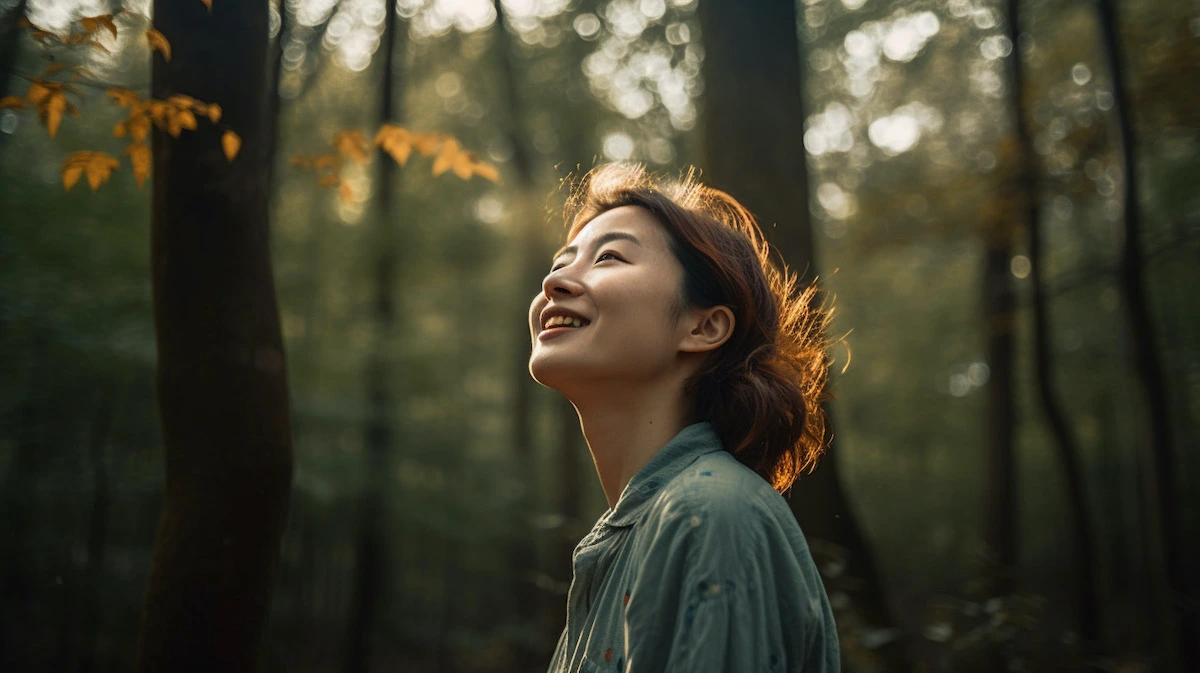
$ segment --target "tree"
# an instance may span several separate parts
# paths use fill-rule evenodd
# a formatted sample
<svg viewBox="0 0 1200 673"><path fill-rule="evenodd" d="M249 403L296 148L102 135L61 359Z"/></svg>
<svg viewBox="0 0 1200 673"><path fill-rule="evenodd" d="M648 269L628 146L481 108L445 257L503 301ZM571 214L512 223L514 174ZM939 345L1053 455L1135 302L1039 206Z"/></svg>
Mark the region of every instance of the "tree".
<svg viewBox="0 0 1200 673"><path fill-rule="evenodd" d="M159 0L153 4L157 29L172 40L173 59L155 59L151 88L158 98L182 92L222 103L227 121L239 129L246 143L233 162L222 154L216 130L206 126L176 138L158 129L154 134L154 184L152 204L152 273L158 357L158 394L166 459L165 505L157 536L140 631L136 670L140 672L253 671L257 666L290 493L292 449L286 369L269 254L268 209L270 157L267 150L275 120L269 113L268 2L217 2L210 10L200 3Z"/></svg>
<svg viewBox="0 0 1200 673"><path fill-rule="evenodd" d="M1100 643L1100 607L1096 592L1096 574L1093 562L1095 548L1093 528L1087 507L1077 440L1059 401L1053 369L1047 290L1043 272L1043 263L1040 198L1033 143L1026 117L1030 104L1020 49L1014 50L1008 61L1012 90L1009 97L1015 140L1014 198L1019 210L1023 210L1027 234L1032 294L1034 363L1038 400L1050 429L1066 488L1066 498L1075 539L1073 563L1078 580L1076 616L1085 648L1093 651ZM1011 44L1019 44L1020 26L1020 0L1007 0L1007 30Z"/></svg>
<svg viewBox="0 0 1200 673"><path fill-rule="evenodd" d="M757 2L749 5L728 0L711 0L698 5L706 52L704 70L706 97L702 132L707 182L732 194L758 217L773 245L807 285L815 281L815 249L809 212L807 170L803 139L804 100L796 10L793 2ZM843 490L837 469L836 452L829 453L812 474L801 478L792 490L790 504L807 537L841 546L847 554L846 573L862 581L850 594L868 629L892 629L896 623L889 610L873 556ZM892 672L911 668L901 639L893 638L878 649L879 665Z"/></svg>
<svg viewBox="0 0 1200 673"><path fill-rule="evenodd" d="M390 453L395 450L392 383L394 372L389 352L393 345L396 306L393 293L398 256L393 190L396 165L382 156L386 151L381 149L376 174L377 199L374 236L371 236L373 337L365 371L366 397L369 407L364 426L364 446L366 454L365 490L358 521L357 550L351 613L347 634L346 673L363 673L369 670L374 629L382 608L381 599L387 596L388 556L385 495L390 463ZM382 43L382 78L379 103L379 115L381 126L396 119L396 45L403 56L407 26L400 25L395 2L386 2Z"/></svg>
<svg viewBox="0 0 1200 673"><path fill-rule="evenodd" d="M1116 133L1122 161L1123 240L1121 247L1118 283L1142 406L1147 425L1143 442L1142 489L1146 501L1143 507L1156 615L1160 644L1168 671L1193 671L1200 665L1200 616L1194 608L1195 593L1190 584L1179 542L1178 515L1173 474L1174 458L1167 388L1159 353L1154 322L1149 308L1141 246L1141 213L1138 190L1138 144L1131 113L1126 71L1122 63L1122 51L1114 6L1111 0L1096 0L1101 43L1113 90Z"/></svg>

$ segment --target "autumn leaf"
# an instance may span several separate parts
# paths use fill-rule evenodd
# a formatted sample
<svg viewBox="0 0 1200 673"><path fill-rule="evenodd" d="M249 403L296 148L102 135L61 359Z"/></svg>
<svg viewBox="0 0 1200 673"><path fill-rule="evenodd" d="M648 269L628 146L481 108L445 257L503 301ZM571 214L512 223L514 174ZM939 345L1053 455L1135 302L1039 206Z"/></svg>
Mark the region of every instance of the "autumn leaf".
<svg viewBox="0 0 1200 673"><path fill-rule="evenodd" d="M62 177L65 190L70 190L78 181L82 174L86 174L89 184L94 191L109 178L113 170L119 168L119 161L114 157L102 152L79 151L68 156L63 166Z"/></svg>
<svg viewBox="0 0 1200 673"><path fill-rule="evenodd" d="M150 171L152 162L150 147L141 142L131 144L124 149L124 154L129 156L135 179L139 187L143 186L144 182Z"/></svg>
<svg viewBox="0 0 1200 673"><path fill-rule="evenodd" d="M7 96L0 99L0 109L12 108L15 109L23 109L26 105L26 101L20 97L14 96Z"/></svg>
<svg viewBox="0 0 1200 673"><path fill-rule="evenodd" d="M444 142L438 155L434 162L432 170L432 175L437 176L452 168L455 159L459 152L460 147L456 139L452 138L447 138Z"/></svg>
<svg viewBox="0 0 1200 673"><path fill-rule="evenodd" d="M354 192L348 183L343 181L340 185L339 193L343 201L348 204L352 204L354 201Z"/></svg>
<svg viewBox="0 0 1200 673"><path fill-rule="evenodd" d="M212 0L201 0L201 1L208 9L211 14L212 8Z"/></svg>
<svg viewBox="0 0 1200 673"><path fill-rule="evenodd" d="M26 97L31 104L38 105L42 103L52 92L52 88L43 84L39 81L35 81L31 84Z"/></svg>
<svg viewBox="0 0 1200 673"><path fill-rule="evenodd" d="M231 130L227 130L222 136L221 142L224 153L228 161L231 163L238 153L241 145L241 140L239 136Z"/></svg>
<svg viewBox="0 0 1200 673"><path fill-rule="evenodd" d="M188 130L197 130L197 121L191 110L181 110L175 116L175 118L181 127Z"/></svg>
<svg viewBox="0 0 1200 673"><path fill-rule="evenodd" d="M136 93L129 89L113 87L106 89L106 94L124 108L129 108L136 105L140 100Z"/></svg>
<svg viewBox="0 0 1200 673"><path fill-rule="evenodd" d="M61 70L66 67L66 64L61 62L52 64L45 69L42 74L43 77L52 74Z"/></svg>
<svg viewBox="0 0 1200 673"><path fill-rule="evenodd" d="M220 120L222 113L221 107L217 104L209 104L206 109L206 113L211 122L215 124Z"/></svg>
<svg viewBox="0 0 1200 673"><path fill-rule="evenodd" d="M431 133L425 134L414 134L412 141L412 146L421 154L425 156L431 156L437 151L443 140L442 135Z"/></svg>
<svg viewBox="0 0 1200 673"><path fill-rule="evenodd" d="M376 135L375 144L380 147L397 161L401 166L405 165L407 160L411 153L412 149L409 132L403 128L389 124L384 124Z"/></svg>
<svg viewBox="0 0 1200 673"><path fill-rule="evenodd" d="M117 38L117 29L113 20L113 14L105 14L91 17L85 17L81 18L81 22L84 28L90 33L94 33L101 27L107 28L110 32L113 38Z"/></svg>
<svg viewBox="0 0 1200 673"><path fill-rule="evenodd" d="M313 158L313 167L318 170L326 168L333 168L335 169L340 167L340 159L338 156L331 154L322 154Z"/></svg>
<svg viewBox="0 0 1200 673"><path fill-rule="evenodd" d="M38 111L39 117L47 128L50 137L54 138L67 104L64 94L60 91L54 91L49 97L45 99L43 104L39 106Z"/></svg>
<svg viewBox="0 0 1200 673"><path fill-rule="evenodd" d="M149 133L151 124L149 118L142 114L138 114L127 120L127 127L131 140L141 142Z"/></svg>
<svg viewBox="0 0 1200 673"><path fill-rule="evenodd" d="M128 122L119 122L114 126L113 131L113 136L117 138L121 138L126 136L128 132Z"/></svg>
<svg viewBox="0 0 1200 673"><path fill-rule="evenodd" d="M332 144L339 154L353 159L360 164L364 164L368 162L369 158L366 151L367 143L361 131L353 130L338 132L334 137Z"/></svg>
<svg viewBox="0 0 1200 673"><path fill-rule="evenodd" d="M312 168L313 162L311 158L303 155L299 155L291 158L290 163L294 166L304 169Z"/></svg>
<svg viewBox="0 0 1200 673"><path fill-rule="evenodd" d="M319 186L330 187L338 185L341 183L340 177L335 174L328 174L321 177L318 181Z"/></svg>
<svg viewBox="0 0 1200 673"><path fill-rule="evenodd" d="M479 176L494 183L499 183L499 171L493 166L483 162L478 162L474 168L474 173Z"/></svg>
<svg viewBox="0 0 1200 673"><path fill-rule="evenodd" d="M159 51L163 56L164 60L170 61L171 55L171 47L169 42L161 32L153 28L146 30L146 36L149 44L152 51Z"/></svg>

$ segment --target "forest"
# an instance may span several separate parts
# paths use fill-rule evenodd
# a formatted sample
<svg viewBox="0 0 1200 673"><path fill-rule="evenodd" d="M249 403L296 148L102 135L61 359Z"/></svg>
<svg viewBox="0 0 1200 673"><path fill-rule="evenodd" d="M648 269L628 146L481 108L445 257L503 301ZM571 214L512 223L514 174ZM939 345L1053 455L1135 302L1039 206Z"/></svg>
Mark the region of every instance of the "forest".
<svg viewBox="0 0 1200 673"><path fill-rule="evenodd" d="M527 308L565 235L562 211L569 189L595 165L629 160L671 177L695 167L705 183L729 192L756 214L776 253L833 305L828 455L787 494L821 572L837 621L846 672L1097 671L1135 673L1200 671L1200 313L1192 296L1200 270L1200 4L1173 0L0 0L0 672L544 672L564 622L573 548L607 507L573 407L529 378Z"/></svg>

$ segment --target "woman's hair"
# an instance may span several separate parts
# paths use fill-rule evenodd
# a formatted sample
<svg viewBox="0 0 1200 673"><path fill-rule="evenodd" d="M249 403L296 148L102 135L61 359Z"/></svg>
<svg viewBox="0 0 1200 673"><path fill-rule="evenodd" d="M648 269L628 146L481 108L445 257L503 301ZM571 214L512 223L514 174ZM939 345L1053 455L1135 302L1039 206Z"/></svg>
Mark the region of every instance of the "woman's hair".
<svg viewBox="0 0 1200 673"><path fill-rule="evenodd" d="M639 206L650 212L669 234L670 248L685 270L677 316L689 307L727 306L735 316L734 333L686 383L685 393L692 401L693 420L711 422L727 450L780 491L786 491L800 474L814 469L826 446L823 402L827 399L828 343L824 334L833 311L817 305L815 284L798 290L796 275L771 259L769 247L751 213L726 193L701 184L690 170L682 180L665 182L647 173L641 165L606 164L589 171L572 189L564 211L570 242L594 216L625 205Z"/></svg>

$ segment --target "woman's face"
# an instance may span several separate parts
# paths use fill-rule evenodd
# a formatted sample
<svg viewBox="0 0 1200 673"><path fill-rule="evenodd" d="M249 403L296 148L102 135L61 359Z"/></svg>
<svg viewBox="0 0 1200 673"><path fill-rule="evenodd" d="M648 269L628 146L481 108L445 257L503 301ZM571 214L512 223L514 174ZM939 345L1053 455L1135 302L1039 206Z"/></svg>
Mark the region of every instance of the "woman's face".
<svg viewBox="0 0 1200 673"><path fill-rule="evenodd" d="M688 330L675 318L683 281L683 268L669 248L668 234L649 212L637 206L623 206L600 214L583 227L571 243L555 256L550 273L543 279L542 290L532 301L529 323L532 337L530 372L537 381L569 396L596 383L653 381L679 365L680 345Z"/></svg>

